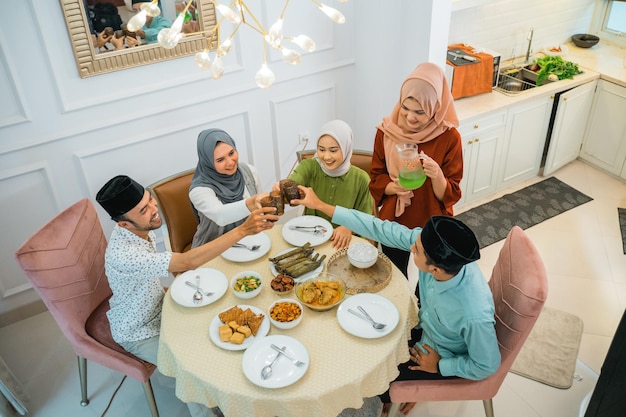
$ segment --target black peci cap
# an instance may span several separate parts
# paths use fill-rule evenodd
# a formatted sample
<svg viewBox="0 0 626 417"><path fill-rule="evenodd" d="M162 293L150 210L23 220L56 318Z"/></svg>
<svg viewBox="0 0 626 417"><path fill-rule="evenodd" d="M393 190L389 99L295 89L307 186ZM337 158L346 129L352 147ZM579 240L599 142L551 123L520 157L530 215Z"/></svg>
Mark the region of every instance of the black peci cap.
<svg viewBox="0 0 626 417"><path fill-rule="evenodd" d="M124 175L119 175L108 181L99 191L96 196L96 200L107 212L113 219L126 213L135 207L141 200L144 197L145 191L144 187L129 177Z"/></svg>

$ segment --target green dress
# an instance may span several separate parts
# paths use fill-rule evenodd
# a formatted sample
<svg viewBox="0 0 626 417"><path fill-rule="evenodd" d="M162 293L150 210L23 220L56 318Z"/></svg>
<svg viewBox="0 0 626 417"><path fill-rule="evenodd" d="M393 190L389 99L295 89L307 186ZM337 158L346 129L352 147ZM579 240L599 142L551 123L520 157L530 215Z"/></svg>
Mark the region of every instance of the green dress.
<svg viewBox="0 0 626 417"><path fill-rule="evenodd" d="M336 177L331 177L324 172L316 159L310 158L301 161L289 178L304 186L312 188L320 200L332 205L337 205L348 208L352 208L367 214L373 214L373 199L369 190L369 185L370 179L368 173L356 166L352 165L347 173L342 176ZM312 209L306 208L304 214L318 216L330 221L332 219L323 213ZM332 227L338 227L334 223Z"/></svg>

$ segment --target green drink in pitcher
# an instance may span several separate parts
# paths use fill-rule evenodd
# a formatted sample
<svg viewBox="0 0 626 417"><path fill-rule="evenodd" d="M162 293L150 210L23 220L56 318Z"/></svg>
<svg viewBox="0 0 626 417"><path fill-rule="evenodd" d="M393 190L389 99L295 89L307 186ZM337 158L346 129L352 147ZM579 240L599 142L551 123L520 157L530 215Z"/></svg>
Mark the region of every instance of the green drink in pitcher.
<svg viewBox="0 0 626 417"><path fill-rule="evenodd" d="M427 177L423 171L423 168L418 171L399 172L398 181L400 185L408 190L413 190L421 187L425 182Z"/></svg>
<svg viewBox="0 0 626 417"><path fill-rule="evenodd" d="M408 190L413 190L422 186L426 180L426 176L423 169L418 151L418 144L408 143L406 144L397 144L396 149L398 153L399 162L398 179L398 184Z"/></svg>

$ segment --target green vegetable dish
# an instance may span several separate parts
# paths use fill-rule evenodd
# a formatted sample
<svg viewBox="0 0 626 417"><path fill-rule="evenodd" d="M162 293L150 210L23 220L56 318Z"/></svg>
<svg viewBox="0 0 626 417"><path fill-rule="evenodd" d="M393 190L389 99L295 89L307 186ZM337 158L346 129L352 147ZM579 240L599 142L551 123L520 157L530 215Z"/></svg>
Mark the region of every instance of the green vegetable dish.
<svg viewBox="0 0 626 417"><path fill-rule="evenodd" d="M260 279L256 277L252 276L247 276L242 278L238 278L235 283L234 286L235 291L242 292L248 292L256 290L260 284Z"/></svg>
<svg viewBox="0 0 626 417"><path fill-rule="evenodd" d="M536 83L538 86L542 85L545 80L552 75L556 76L559 80L566 79L573 79L573 76L582 73L577 64L572 62L563 60L562 56L546 56L541 58L536 59L535 62L540 68L536 71L537 79Z"/></svg>

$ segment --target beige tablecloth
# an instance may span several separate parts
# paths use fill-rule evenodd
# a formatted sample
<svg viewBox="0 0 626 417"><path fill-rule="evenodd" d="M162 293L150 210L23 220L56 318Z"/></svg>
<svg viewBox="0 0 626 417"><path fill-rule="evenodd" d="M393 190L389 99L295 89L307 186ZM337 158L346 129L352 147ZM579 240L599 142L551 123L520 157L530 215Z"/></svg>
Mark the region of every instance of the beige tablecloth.
<svg viewBox="0 0 626 417"><path fill-rule="evenodd" d="M180 306L167 294L164 300L158 361L158 367L163 374L176 378L176 394L182 401L202 403L210 407L219 406L226 417L254 416L259 417L335 417L345 408L360 408L364 397L371 397L386 391L388 385L398 374L397 365L409 359L407 344L411 329L417 322L416 300L401 272L393 266L393 280L378 294L392 301L400 312L400 324L389 334L379 339L363 339L345 332L338 323L336 316L337 308L324 312L316 312L305 308L302 321L297 327L285 331L271 326L269 334L284 334L295 338L307 348L310 358L310 365L305 375L293 385L277 389L262 388L250 382L242 371L243 351L230 351L219 348L210 339L208 331L211 320L220 312L237 304L253 305L266 312L270 304L279 297L269 287L272 275L268 258L291 246L281 236L281 226L277 225L268 233L273 243L269 253L257 260L243 263L230 262L220 256L204 266L221 270L229 278L243 270L253 270L262 274L265 287L257 297L249 300L239 299L229 291L218 301L203 307L193 308ZM334 252L329 241L315 248L319 252L329 256ZM352 243L359 242L361 238L354 238Z"/></svg>

